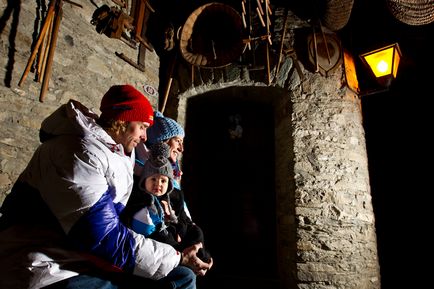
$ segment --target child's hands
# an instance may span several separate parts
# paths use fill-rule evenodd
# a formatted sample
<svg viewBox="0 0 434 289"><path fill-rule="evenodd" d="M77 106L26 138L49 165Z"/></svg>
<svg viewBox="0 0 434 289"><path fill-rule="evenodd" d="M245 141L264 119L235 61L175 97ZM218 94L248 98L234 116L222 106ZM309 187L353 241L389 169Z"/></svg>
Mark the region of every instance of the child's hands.
<svg viewBox="0 0 434 289"><path fill-rule="evenodd" d="M171 213L170 207L167 201L165 200L161 200L161 203L166 217L170 216L172 212Z"/></svg>

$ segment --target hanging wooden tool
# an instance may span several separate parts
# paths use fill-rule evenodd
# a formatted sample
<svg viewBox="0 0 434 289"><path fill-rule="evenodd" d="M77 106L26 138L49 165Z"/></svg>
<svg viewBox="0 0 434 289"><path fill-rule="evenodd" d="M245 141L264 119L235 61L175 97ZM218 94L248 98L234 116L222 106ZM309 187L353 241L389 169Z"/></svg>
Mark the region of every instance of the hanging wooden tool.
<svg viewBox="0 0 434 289"><path fill-rule="evenodd" d="M267 84L270 85L271 83L270 61L269 51L272 44L271 38L270 25L271 20L270 19L271 14L271 10L269 7L269 0L264 0L265 4L265 9L264 7L266 18L266 31L267 35L266 52L267 73Z"/></svg>
<svg viewBox="0 0 434 289"><path fill-rule="evenodd" d="M246 11L246 24L248 31L248 39L243 40L251 52L248 66L249 71L264 70L265 68L265 81L269 86L271 83L271 79L270 46L272 45L271 34L271 19L272 11L270 7L270 0L246 0L247 2L243 5L242 12ZM256 57L259 52L265 54L265 57Z"/></svg>
<svg viewBox="0 0 434 289"><path fill-rule="evenodd" d="M47 33L47 29L48 31L50 27L54 17L54 8L56 4L56 0L52 0L49 5L45 19L39 35L33 50L32 51L27 63L26 67L18 84L20 87L27 77L27 76L36 57L38 52L41 45L46 39Z"/></svg>
<svg viewBox="0 0 434 289"><path fill-rule="evenodd" d="M154 51L153 47L147 40L145 35L147 26L146 24L150 13L156 12L153 8L149 3L148 0L136 0L133 7L131 14L134 20L133 23L134 28L132 32L133 36L132 38L139 42L141 44L147 49L152 52Z"/></svg>
<svg viewBox="0 0 434 289"><path fill-rule="evenodd" d="M139 14L143 14L143 16L140 16L142 24L139 32L136 27L134 31L134 36L139 42L139 53L137 57L137 62L140 67L145 67L145 63L146 51L148 50L152 52L155 50L148 41L146 37L146 33L148 20L151 13L155 12L147 0L144 3L144 0L137 0L134 2L134 11L135 15ZM137 21L135 20L134 24L136 25ZM134 20L135 18L137 16L134 16Z"/></svg>
<svg viewBox="0 0 434 289"><path fill-rule="evenodd" d="M285 15L284 18L282 34L281 35L279 53L277 62L277 66L275 72L275 76L274 80L277 81L277 79L281 64L283 52L284 42L287 27L288 15L288 10L286 7L284 11Z"/></svg>
<svg viewBox="0 0 434 289"><path fill-rule="evenodd" d="M62 0L58 0L57 5L55 11L56 11L55 16L51 38L49 44L49 48L46 63L44 70L44 74L42 80L42 86L39 99L40 102L43 102L46 94L51 76L52 70L52 65L56 46L57 42L57 38L61 20L63 15L62 8L63 4Z"/></svg>
<svg viewBox="0 0 434 289"><path fill-rule="evenodd" d="M163 114L165 109L170 92L172 86L173 78L174 71L177 63L178 54L176 51L173 56L169 70L168 81L166 85L166 87L163 102L160 110Z"/></svg>
<svg viewBox="0 0 434 289"><path fill-rule="evenodd" d="M143 72L145 71L145 66L143 65L141 65L135 62L131 59L127 57L124 53L115 52L115 55L122 59L137 69Z"/></svg>
<svg viewBox="0 0 434 289"><path fill-rule="evenodd" d="M321 20L318 20L321 33L324 43L327 43L326 34L325 36L324 30L322 26ZM330 45L326 44L325 47L327 53L328 63L331 64L331 60L330 51L328 46Z"/></svg>
<svg viewBox="0 0 434 289"><path fill-rule="evenodd" d="M37 72L38 74L38 81L42 80L42 85L40 93L39 101L43 103L51 76L52 66L56 46L57 38L63 11L62 12L63 0L52 0L49 5L39 36L29 58L25 69L18 85L21 86L25 80L39 52Z"/></svg>
<svg viewBox="0 0 434 289"><path fill-rule="evenodd" d="M243 40L250 53L244 55L244 64L248 69L250 71L259 70L263 70L265 66L257 65L256 58L257 41L261 41L267 38L265 35L259 36L252 36L255 34L253 30L255 25L253 20L252 3L251 5L252 0L242 0L242 16L244 28L248 29L247 30L247 38ZM247 4L247 9L246 7Z"/></svg>
<svg viewBox="0 0 434 289"><path fill-rule="evenodd" d="M39 82L41 82L43 78L45 70L45 66L46 64L50 46L49 43L51 42L51 38L53 29L53 23L54 17L50 17L46 19L49 22L48 27L49 25L48 30L40 46L38 53L38 61L36 66L37 80Z"/></svg>

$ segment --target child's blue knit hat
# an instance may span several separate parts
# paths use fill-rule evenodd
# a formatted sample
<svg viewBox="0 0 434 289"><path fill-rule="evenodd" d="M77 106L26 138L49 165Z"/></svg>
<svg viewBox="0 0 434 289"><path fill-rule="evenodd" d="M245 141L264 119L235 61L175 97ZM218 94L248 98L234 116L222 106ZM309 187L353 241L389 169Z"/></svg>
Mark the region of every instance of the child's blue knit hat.
<svg viewBox="0 0 434 289"><path fill-rule="evenodd" d="M173 137L177 136L184 137L185 135L184 129L174 120L170 118L166 117L159 111L154 111L154 122L152 126L147 129L147 142L151 145L159 142L163 142Z"/></svg>

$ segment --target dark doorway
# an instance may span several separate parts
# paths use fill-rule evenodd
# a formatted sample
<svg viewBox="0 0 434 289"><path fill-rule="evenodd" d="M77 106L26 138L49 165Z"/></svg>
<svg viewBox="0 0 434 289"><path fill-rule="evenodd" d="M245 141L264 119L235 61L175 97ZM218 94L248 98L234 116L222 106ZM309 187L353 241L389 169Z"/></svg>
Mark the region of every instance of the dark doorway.
<svg viewBox="0 0 434 289"><path fill-rule="evenodd" d="M206 276L198 278L198 289L224 288L275 289L279 287L277 268L275 183L274 164L274 132L273 109L271 105L239 98L233 95L226 95L220 91L216 91L189 99L186 117L186 135L185 142L183 186L193 219L204 230L205 244L214 258L214 266ZM249 94L244 90L242 94Z"/></svg>

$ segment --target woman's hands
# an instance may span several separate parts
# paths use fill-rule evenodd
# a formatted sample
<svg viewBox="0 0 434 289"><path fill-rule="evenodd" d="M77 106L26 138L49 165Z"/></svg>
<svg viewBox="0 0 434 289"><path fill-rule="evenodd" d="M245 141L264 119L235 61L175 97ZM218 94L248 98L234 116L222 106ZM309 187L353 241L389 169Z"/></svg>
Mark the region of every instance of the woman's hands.
<svg viewBox="0 0 434 289"><path fill-rule="evenodd" d="M199 243L185 249L184 250L181 254L182 256L181 260L181 264L186 266L193 270L197 276L204 276L208 270L212 267L213 263L213 259L211 258L210 262L208 263L203 262L200 258L197 257L197 253L199 249L203 247L202 243Z"/></svg>

